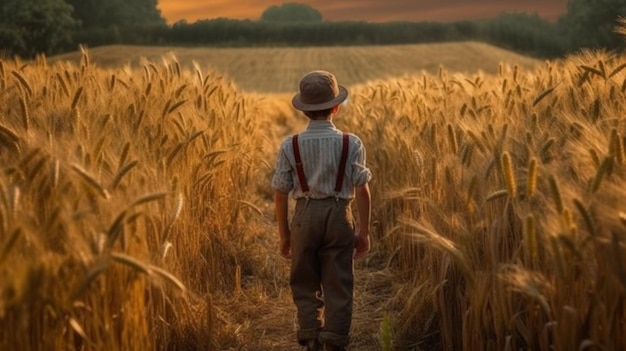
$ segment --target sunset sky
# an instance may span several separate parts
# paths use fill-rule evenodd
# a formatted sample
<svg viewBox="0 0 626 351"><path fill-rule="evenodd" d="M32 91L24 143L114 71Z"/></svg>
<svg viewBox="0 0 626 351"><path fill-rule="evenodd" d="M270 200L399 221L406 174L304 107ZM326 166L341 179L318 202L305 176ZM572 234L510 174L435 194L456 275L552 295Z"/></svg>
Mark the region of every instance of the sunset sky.
<svg viewBox="0 0 626 351"><path fill-rule="evenodd" d="M159 6L163 16L170 24L183 19L191 23L199 19L227 18L238 19L259 19L263 11L273 5L281 5L285 3L295 2L309 5L321 12L324 19L329 21L358 20L374 22L397 21L428 21L447 22L461 20L468 20L493 17L503 12L521 12L536 13L549 20L554 20L566 12L567 0L294 0L241 0L237 1L229 0L159 0Z"/></svg>

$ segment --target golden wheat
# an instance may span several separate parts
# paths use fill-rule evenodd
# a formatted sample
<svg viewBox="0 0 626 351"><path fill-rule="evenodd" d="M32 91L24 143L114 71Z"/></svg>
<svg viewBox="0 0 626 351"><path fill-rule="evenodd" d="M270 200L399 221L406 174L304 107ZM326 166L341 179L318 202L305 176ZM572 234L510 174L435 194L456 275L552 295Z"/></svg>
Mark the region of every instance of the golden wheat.
<svg viewBox="0 0 626 351"><path fill-rule="evenodd" d="M28 97L32 97L33 93L33 90L31 86L27 80L20 72L16 71L11 71L11 73L16 79L19 82L20 86L25 92Z"/></svg>
<svg viewBox="0 0 626 351"><path fill-rule="evenodd" d="M513 199L516 197L517 187L511 159L508 152L503 152L501 162L503 176L505 180L506 185L509 198Z"/></svg>
<svg viewBox="0 0 626 351"><path fill-rule="evenodd" d="M2 97L0 136L0 196L0 270L7 275L0 287L0 297L18 291L15 299L0 299L2 349L86 348L120 350L187 349L286 349L285 330L272 345L257 337L261 331L286 329L267 327L284 310L258 314L258 301L284 295L285 265L264 247L275 244L274 228L267 223L268 179L279 140L304 124L289 107L287 97L242 94L230 80L215 72L204 74L199 64L189 71L171 55L161 64L143 60L138 68L98 69L83 50L80 64L47 65L43 57L28 66L1 61ZM513 349L568 350L591 344L608 349L623 349L626 337L615 331L624 314L618 307L624 296L623 238L612 234L624 229L624 90L622 56L597 53L582 54L532 70L519 65L498 64L496 74L451 74L440 65L433 76L424 73L352 86L350 100L335 122L339 128L359 134L368 150L368 164L374 174L372 185L375 253L360 268L375 270L358 292L361 297L378 283L385 292L374 300L388 313L396 347L444 345L451 349ZM24 257L23 267L7 266L17 256ZM369 351L366 341L354 347ZM526 179L524 192L516 182ZM27 333L19 327L31 322Z"/></svg>
<svg viewBox="0 0 626 351"><path fill-rule="evenodd" d="M531 197L535 194L537 187L537 160L534 158L532 158L529 163L528 170L526 189L526 195L527 197Z"/></svg>

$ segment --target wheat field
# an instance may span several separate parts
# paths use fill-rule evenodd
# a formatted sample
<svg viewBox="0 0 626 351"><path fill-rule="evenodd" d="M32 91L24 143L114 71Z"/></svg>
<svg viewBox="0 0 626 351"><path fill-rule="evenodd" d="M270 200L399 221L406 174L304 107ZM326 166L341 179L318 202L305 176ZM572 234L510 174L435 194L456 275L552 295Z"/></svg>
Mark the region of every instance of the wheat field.
<svg viewBox="0 0 626 351"><path fill-rule="evenodd" d="M83 50L78 59L0 60L0 296L0 350L296 350L293 315L287 280L287 263L279 257L269 182L279 141L305 124L305 119L289 107L289 88L301 68L263 92L258 68L241 66L229 72L163 52L161 57L141 59L132 65L109 66L93 62L91 50ZM359 134L368 149L368 163L373 173L372 254L357 263L356 300L352 350L616 350L626 348L626 267L626 60L623 55L600 52L584 52L559 61L528 64L514 59L491 63L491 67L466 71L435 64L431 70L404 67L382 76L368 76L395 64L359 69L355 61L338 68L338 77L347 76L350 98L335 121L339 128Z"/></svg>
<svg viewBox="0 0 626 351"><path fill-rule="evenodd" d="M471 74L481 71L490 74L496 74L499 62L513 62L525 68L534 68L541 64L540 60L534 59L486 44L477 42L459 42L410 45L337 47L269 48L206 48L202 47L188 48L125 46L108 46L89 49L89 54L93 64L103 68L116 68L122 66L133 68L141 68L146 60L152 62L161 62L165 58L175 59L182 67L192 67L197 66L224 76L236 85L241 92L266 94L271 93L292 93L303 75L312 70L323 68L333 72L340 78L343 85L352 86L376 80L389 79L426 72L435 75L442 65L449 71ZM50 62L65 61L79 63L81 58L80 53L70 53L50 58Z"/></svg>

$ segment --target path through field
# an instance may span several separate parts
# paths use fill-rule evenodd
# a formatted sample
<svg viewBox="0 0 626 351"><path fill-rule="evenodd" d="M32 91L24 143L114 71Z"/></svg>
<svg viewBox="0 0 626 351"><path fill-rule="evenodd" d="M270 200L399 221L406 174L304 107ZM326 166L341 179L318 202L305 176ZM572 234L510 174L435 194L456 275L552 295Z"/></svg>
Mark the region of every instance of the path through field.
<svg viewBox="0 0 626 351"><path fill-rule="evenodd" d="M275 270L275 281L259 280L254 277L244 277L242 295L232 303L241 303L237 310L236 316L240 335L240 340L245 340L242 350L282 350L289 351L302 350L295 341L295 308L292 302L288 282L288 272L289 262L278 255L278 234L275 222L270 221L271 216L269 203L265 216L268 221L261 232L266 233L266 240L258 241L259 248L266 251L268 259L266 264ZM384 263L374 247L369 257L357 261L355 272L356 277L355 288L355 306L352 333L352 344L348 350L371 351L382 350L378 340L379 330L385 313L388 309L387 303L392 293L390 278L384 267ZM231 310L223 310L222 312L232 318ZM218 307L224 309L228 308L227 302Z"/></svg>
<svg viewBox="0 0 626 351"><path fill-rule="evenodd" d="M273 192L262 193L255 203L260 205L256 233L255 248L251 248L255 257L266 257L263 267L254 267L255 273L247 274L246 269L242 269L241 293L231 301L216 301L217 306L226 323L232 324L234 350L262 351L267 350L302 350L295 341L295 311L288 283L289 261L278 255L278 230L274 217ZM348 350L371 351L382 350L379 341L379 332L385 312L394 313L399 306L390 306L394 292L393 273L386 268L388 259L382 255L376 245L377 229L375 222L371 228L372 250L368 256L357 261L355 267L355 301L352 332L352 344ZM268 135L268 162L273 163L274 154L282 138L305 127L306 117L289 115L287 124L282 128L276 129L274 135ZM267 95L268 103L274 105L269 110L285 114L293 114L289 107L290 95Z"/></svg>

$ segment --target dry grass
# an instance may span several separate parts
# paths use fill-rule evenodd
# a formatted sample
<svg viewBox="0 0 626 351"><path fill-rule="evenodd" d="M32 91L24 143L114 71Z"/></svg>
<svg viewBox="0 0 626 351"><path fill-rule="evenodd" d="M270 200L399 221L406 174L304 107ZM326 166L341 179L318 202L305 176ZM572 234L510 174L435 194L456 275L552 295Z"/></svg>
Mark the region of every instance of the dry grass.
<svg viewBox="0 0 626 351"><path fill-rule="evenodd" d="M294 311L287 284L287 264L278 254L269 183L278 142L306 122L289 108L290 91L306 66L294 65L275 86L281 94L258 95L240 90L269 89L259 84L258 68L247 68L225 51L216 51L242 75L232 80L215 71L203 72L204 64L189 64L182 49L177 55L142 60L121 68L108 68L84 51L78 63L0 61L0 232L0 349L179 350L298 350L294 342ZM350 58L330 67L349 78L350 100L335 123L341 128L358 134L368 147L368 161L373 171L373 254L358 263L353 350L382 350L379 328L388 326L396 350L470 350L505 349L564 350L591 348L620 349L626 345L623 329L624 269L626 126L626 73L623 56L589 52L536 67L495 62L466 74L433 66L430 72L419 62L407 68L402 49L415 56L414 48L389 48L379 61L362 59L372 52L355 50ZM304 52L299 49L275 61L277 65ZM311 57L325 58L326 48ZM311 68L318 68L319 61L310 61Z"/></svg>

